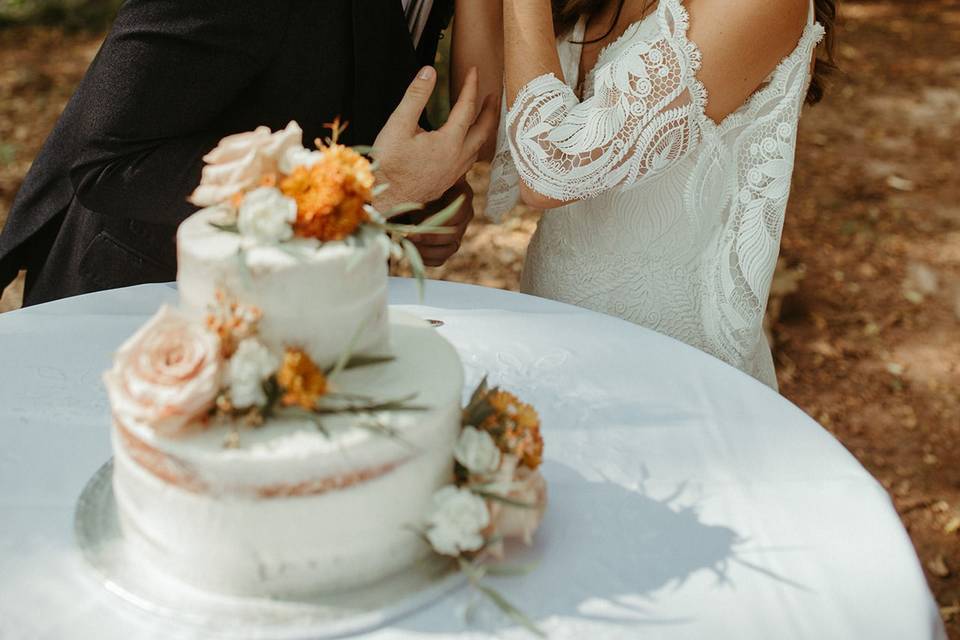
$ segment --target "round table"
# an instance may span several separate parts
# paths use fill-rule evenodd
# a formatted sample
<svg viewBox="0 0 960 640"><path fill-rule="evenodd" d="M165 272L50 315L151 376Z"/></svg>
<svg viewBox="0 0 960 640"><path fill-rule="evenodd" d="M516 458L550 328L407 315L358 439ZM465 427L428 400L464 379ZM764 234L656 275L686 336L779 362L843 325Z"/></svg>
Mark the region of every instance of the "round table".
<svg viewBox="0 0 960 640"><path fill-rule="evenodd" d="M946 637L911 543L883 489L833 437L778 394L744 374L684 344L617 319L528 296L464 285L430 282L421 303L410 280L391 281L391 303L445 324L440 330L461 352L469 386L486 374L536 406L542 417L546 447L544 468L552 499L534 548L535 568L525 576L491 578L493 585L537 622L553 639L701 639L922 640ZM72 298L0 316L0 594L0 638L7 640L93 638L100 640L199 638L197 632L140 612L101 588L89 575L72 541L73 506L86 481L110 456L108 403L100 379L118 345L164 302L177 301L173 285L148 285ZM465 588L364 638L531 638L485 603L469 621L464 614L476 594Z"/></svg>

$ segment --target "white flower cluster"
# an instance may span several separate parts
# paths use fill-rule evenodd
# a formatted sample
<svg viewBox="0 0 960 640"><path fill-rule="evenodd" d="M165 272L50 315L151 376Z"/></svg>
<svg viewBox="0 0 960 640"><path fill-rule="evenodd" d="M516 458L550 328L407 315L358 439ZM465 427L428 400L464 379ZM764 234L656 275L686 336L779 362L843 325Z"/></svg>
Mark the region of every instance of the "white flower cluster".
<svg viewBox="0 0 960 640"><path fill-rule="evenodd" d="M300 145L296 145L287 149L279 162L279 168L281 172L288 175L294 172L295 168L301 166L309 168L321 160L323 156L323 152L319 150L310 150Z"/></svg>
<svg viewBox="0 0 960 640"><path fill-rule="evenodd" d="M546 485L541 474L520 464L516 455L502 453L490 433L472 426L464 426L454 448L454 458L466 471L468 478L466 486L460 487L453 485L443 487L434 494L430 511L427 516L426 536L435 551L443 555L458 556L462 553L483 549L495 556L502 555L502 540L517 539L531 545L533 534L540 525L546 505ZM483 492L476 493L469 486L483 485Z"/></svg>
<svg viewBox="0 0 960 640"><path fill-rule="evenodd" d="M262 383L279 368L279 362L262 343L253 338L247 338L240 342L236 351L230 359L227 370L227 380L229 387L230 400L234 408L241 409L265 405L267 398Z"/></svg>
<svg viewBox="0 0 960 640"><path fill-rule="evenodd" d="M483 531L490 523L490 511L485 500L469 490L451 485L442 488L434 494L430 513L427 518L427 537L436 552L457 557L462 551L476 551L485 545ZM501 454L491 436L487 432L468 426L462 430L454 451L455 459L472 474L484 475L493 474L500 466Z"/></svg>
<svg viewBox="0 0 960 640"><path fill-rule="evenodd" d="M433 495L431 509L427 517L427 527L426 535L434 550L441 554L455 557L464 551L475 551L483 547L485 542L482 532L489 525L490 515L485 501L469 490L450 485L442 488Z"/></svg>
<svg viewBox="0 0 960 640"><path fill-rule="evenodd" d="M239 209L237 223L240 234L266 244L271 244L288 240L294 235L292 225L297 219L297 203L274 187L260 187L246 194Z"/></svg>
<svg viewBox="0 0 960 640"><path fill-rule="evenodd" d="M478 429L472 426L468 426L463 429L454 449L455 459L472 474L483 475L491 474L497 471L501 463L501 452L489 433Z"/></svg>

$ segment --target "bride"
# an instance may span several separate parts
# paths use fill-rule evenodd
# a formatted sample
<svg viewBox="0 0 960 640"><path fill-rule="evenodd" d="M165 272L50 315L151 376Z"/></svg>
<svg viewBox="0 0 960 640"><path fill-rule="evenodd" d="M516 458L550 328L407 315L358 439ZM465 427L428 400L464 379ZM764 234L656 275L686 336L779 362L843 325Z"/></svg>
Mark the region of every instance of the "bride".
<svg viewBox="0 0 960 640"><path fill-rule="evenodd" d="M659 0L504 0L488 3L458 0L453 43L453 86L469 66L477 66L486 89L505 86L504 106L493 164L488 213L498 217L518 201L546 210L528 249L522 280L522 290L617 316L671 336L710 353L776 388L773 360L762 327L790 189L798 124L804 102L815 103L822 95L822 76L831 62L815 60L817 46L826 35L829 55L836 0ZM503 50L490 51L489 43L502 41Z"/></svg>

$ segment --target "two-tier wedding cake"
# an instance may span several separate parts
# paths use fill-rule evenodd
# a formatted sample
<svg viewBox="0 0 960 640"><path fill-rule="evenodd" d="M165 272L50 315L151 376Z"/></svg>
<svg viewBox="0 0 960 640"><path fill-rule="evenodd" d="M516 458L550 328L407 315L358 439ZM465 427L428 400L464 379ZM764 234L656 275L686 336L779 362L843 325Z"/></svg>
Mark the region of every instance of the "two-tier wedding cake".
<svg viewBox="0 0 960 640"><path fill-rule="evenodd" d="M412 228L393 224L370 206L375 187L370 163L361 154L330 139L313 150L303 148L300 128L293 122L283 131L258 130L226 138L211 153L192 201L203 208L183 223L177 233L179 306L165 307L118 350L113 367L105 376L113 414L114 492L124 536L135 553L189 584L224 594L282 596L359 587L404 569L432 551L473 560L488 551L496 553L504 536L530 538L543 512L545 489L537 472L542 448L536 414L505 391L479 389L465 411L461 407L464 374L456 352L427 322L387 308L387 257L415 251L400 234ZM441 213L419 231L443 222Z"/></svg>

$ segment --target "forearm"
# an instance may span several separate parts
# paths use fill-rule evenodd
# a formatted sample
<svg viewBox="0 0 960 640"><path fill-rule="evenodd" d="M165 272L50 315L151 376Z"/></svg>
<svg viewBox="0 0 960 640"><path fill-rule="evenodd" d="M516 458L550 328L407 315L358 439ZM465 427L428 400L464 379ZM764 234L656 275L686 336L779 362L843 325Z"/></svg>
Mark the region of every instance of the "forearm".
<svg viewBox="0 0 960 640"><path fill-rule="evenodd" d="M522 88L534 79L548 73L552 73L560 80L563 76L556 45L556 36L553 28L551 4L548 0L503 0L504 20L504 51L507 105L512 106ZM567 202L548 197L535 191L521 180L520 189L521 198L527 205L542 209L557 208Z"/></svg>
<svg viewBox="0 0 960 640"><path fill-rule="evenodd" d="M556 47L556 38L553 27L551 3L549 0L503 0L504 42L504 55L507 98L508 106L512 105L521 89L532 80L547 73L552 73L561 80L563 75Z"/></svg>
<svg viewBox="0 0 960 640"><path fill-rule="evenodd" d="M480 100L489 97L498 111L503 89L503 12L500 0L457 0L451 48L450 96L452 104L458 99L469 69L476 67L478 74ZM480 159L489 160L494 155L496 139L494 134L486 143L480 153Z"/></svg>
<svg viewBox="0 0 960 640"><path fill-rule="evenodd" d="M506 69L507 105L512 106L522 88L532 80L546 73L552 73L559 78L563 78L563 72L560 66L560 58L557 54L557 43L553 28L553 17L549 0L503 0L504 24L504 58ZM551 209L564 205L564 201L549 197L535 191L520 180L520 196L524 203L538 209Z"/></svg>

